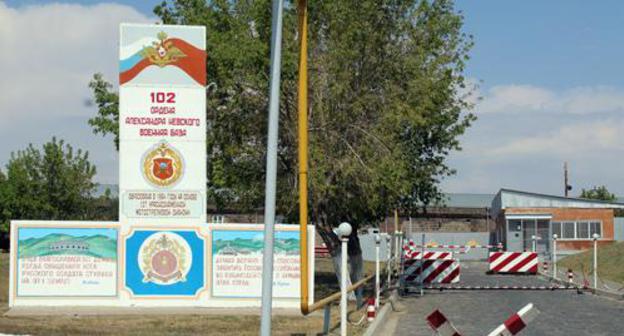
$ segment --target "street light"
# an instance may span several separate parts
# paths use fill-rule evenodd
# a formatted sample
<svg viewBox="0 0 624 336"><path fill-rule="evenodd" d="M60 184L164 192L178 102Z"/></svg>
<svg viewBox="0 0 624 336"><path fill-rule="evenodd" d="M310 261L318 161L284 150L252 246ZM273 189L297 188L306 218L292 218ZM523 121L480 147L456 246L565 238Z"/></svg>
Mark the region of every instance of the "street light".
<svg viewBox="0 0 624 336"><path fill-rule="evenodd" d="M341 312L341 336L346 336L347 334L347 264L347 244L352 231L352 228L350 224L346 222L342 222L337 228L336 233L340 238L341 242L341 300L340 304Z"/></svg>

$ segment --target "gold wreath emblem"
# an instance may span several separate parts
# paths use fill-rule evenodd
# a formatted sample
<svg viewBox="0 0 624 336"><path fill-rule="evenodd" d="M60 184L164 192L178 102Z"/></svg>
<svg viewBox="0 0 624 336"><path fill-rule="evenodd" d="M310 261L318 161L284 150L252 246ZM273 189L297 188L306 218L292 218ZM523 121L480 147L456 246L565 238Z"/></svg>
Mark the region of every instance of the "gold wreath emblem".
<svg viewBox="0 0 624 336"><path fill-rule="evenodd" d="M173 280L176 282L182 282L186 281L186 274L183 274L187 267L187 261L185 248L178 242L172 239L167 238L167 234L163 234L160 238L153 240L149 243L140 251L142 255L141 262L141 268L144 275L143 282L157 282L167 283ZM171 253L175 256L177 263L176 269L171 274L161 274L154 270L152 266L153 256L162 251L166 251Z"/></svg>
<svg viewBox="0 0 624 336"><path fill-rule="evenodd" d="M171 63L175 62L179 59L187 56L178 47L173 46L173 42L167 40L168 36L165 32L161 31L161 32L157 34L158 42L153 42L151 46L147 46L142 49L140 53L141 56L147 59L152 63L162 68L163 67Z"/></svg>
<svg viewBox="0 0 624 336"><path fill-rule="evenodd" d="M183 163L180 153L165 142L159 144L145 155L142 168L144 177L153 185L159 187L165 187L173 185L180 179L183 174Z"/></svg>

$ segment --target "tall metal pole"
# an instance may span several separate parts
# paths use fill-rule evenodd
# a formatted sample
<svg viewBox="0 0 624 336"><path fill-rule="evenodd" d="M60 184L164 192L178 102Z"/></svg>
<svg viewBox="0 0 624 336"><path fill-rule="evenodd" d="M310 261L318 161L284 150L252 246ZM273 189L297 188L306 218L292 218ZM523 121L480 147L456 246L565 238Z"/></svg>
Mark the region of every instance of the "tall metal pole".
<svg viewBox="0 0 624 336"><path fill-rule="evenodd" d="M553 278L556 279L557 279L557 241L558 235L554 233L553 238Z"/></svg>
<svg viewBox="0 0 624 336"><path fill-rule="evenodd" d="M391 267L391 260L392 256L391 245L391 239L388 233L386 236L386 251L387 260L386 264L387 276L387 287L391 286L391 272L392 274Z"/></svg>
<svg viewBox="0 0 624 336"><path fill-rule="evenodd" d="M308 276L309 274L307 236L308 212L308 192L307 188L308 180L308 91L307 60L307 0L299 0L298 3L300 48L299 63L298 94L298 155L299 177L299 208L300 230L300 257L301 271L300 278L301 310L304 315L308 315L309 301L309 291Z"/></svg>
<svg viewBox="0 0 624 336"><path fill-rule="evenodd" d="M378 233L375 237L375 244L376 242L375 251L375 308L379 307L380 291L380 245L381 239Z"/></svg>
<svg viewBox="0 0 624 336"><path fill-rule="evenodd" d="M595 233L593 236L594 249L593 258L593 281L594 289L597 289L597 261L598 263L597 256L597 240L599 237L599 235Z"/></svg>
<svg viewBox="0 0 624 336"><path fill-rule="evenodd" d="M347 336L347 276L348 272L347 267L347 253L348 237L341 237L341 299L340 303L341 317L340 329L341 331L341 336Z"/></svg>
<svg viewBox="0 0 624 336"><path fill-rule="evenodd" d="M283 0L273 0L272 23L270 93L268 127L265 196L265 210L263 263L262 286L262 309L260 335L265 336L271 336L272 291L273 277L274 229L275 217L276 188L277 162L277 152L279 117L279 98L281 63L281 50L283 11Z"/></svg>

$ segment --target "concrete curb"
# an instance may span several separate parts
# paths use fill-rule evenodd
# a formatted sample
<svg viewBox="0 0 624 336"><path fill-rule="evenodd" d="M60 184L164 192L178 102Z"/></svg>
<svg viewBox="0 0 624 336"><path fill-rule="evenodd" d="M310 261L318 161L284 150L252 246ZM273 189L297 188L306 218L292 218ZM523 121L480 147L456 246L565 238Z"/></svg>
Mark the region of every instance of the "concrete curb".
<svg viewBox="0 0 624 336"><path fill-rule="evenodd" d="M398 300L398 295L396 290L394 290L387 301L379 311L376 316L373 322L371 323L363 334L363 336L374 336L377 332L380 327L384 325L386 321L386 317L392 309L392 305L391 300Z"/></svg>
<svg viewBox="0 0 624 336"><path fill-rule="evenodd" d="M618 301L624 300L624 294L620 293L616 293L600 289L597 289L589 288L583 291L585 291L590 292L595 295L610 298L616 300L620 300ZM566 285L569 283L566 281L564 281L560 279L556 279L554 278L550 275L539 272L539 275L556 283L562 285Z"/></svg>

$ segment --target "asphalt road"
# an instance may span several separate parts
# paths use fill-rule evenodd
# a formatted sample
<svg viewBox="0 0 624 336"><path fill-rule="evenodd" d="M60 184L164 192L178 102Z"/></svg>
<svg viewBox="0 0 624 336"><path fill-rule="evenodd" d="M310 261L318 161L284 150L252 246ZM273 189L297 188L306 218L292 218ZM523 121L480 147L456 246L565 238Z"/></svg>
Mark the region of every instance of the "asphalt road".
<svg viewBox="0 0 624 336"><path fill-rule="evenodd" d="M442 311L463 336L478 335L486 335L514 313L530 302L541 312L523 331L521 335L573 336L588 335L596 336L609 335L624 335L624 303L587 293L579 294L573 290L559 290L557 291L458 291L428 292L422 297L415 295L407 296L400 301L406 310L391 314L385 330L382 334L407 335L431 335L432 331L426 323L425 317L435 309ZM536 276L486 275L487 263L462 263L460 285L470 285L549 286L549 282Z"/></svg>

